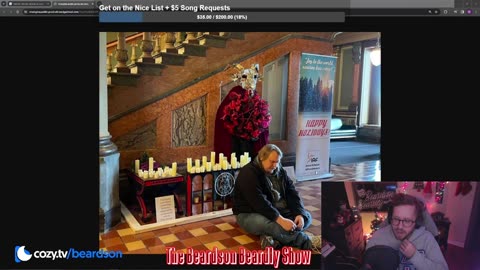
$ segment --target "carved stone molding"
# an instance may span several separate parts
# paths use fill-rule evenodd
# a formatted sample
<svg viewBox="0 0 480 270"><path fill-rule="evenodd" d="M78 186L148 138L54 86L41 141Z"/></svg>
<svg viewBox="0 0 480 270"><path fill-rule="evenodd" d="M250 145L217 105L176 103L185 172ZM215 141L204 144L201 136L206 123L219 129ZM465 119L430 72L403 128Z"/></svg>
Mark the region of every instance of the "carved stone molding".
<svg viewBox="0 0 480 270"><path fill-rule="evenodd" d="M172 112L172 147L195 146L204 145L206 141L206 96L204 96Z"/></svg>

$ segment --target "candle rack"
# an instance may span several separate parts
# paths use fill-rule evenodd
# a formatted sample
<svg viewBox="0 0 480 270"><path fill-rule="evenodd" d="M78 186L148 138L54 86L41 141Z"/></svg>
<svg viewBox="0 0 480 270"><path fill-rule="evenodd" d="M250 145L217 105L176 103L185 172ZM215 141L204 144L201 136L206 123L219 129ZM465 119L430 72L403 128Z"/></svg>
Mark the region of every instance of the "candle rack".
<svg viewBox="0 0 480 270"><path fill-rule="evenodd" d="M228 209L233 206L233 191L236 177L238 173L239 169L226 169L228 170L223 170L199 173L187 173L187 216L196 215L216 211Z"/></svg>

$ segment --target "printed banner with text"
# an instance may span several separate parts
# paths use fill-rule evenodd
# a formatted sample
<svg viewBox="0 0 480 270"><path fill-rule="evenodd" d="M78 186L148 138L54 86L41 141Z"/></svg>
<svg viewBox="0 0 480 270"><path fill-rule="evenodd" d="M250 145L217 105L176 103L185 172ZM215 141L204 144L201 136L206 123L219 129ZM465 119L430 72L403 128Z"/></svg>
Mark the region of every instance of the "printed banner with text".
<svg viewBox="0 0 480 270"><path fill-rule="evenodd" d="M296 165L295 172L297 180L300 181L332 177L329 166L330 146L330 130L332 110L334 83L337 57L302 53L300 68L299 107L299 115L297 131Z"/></svg>

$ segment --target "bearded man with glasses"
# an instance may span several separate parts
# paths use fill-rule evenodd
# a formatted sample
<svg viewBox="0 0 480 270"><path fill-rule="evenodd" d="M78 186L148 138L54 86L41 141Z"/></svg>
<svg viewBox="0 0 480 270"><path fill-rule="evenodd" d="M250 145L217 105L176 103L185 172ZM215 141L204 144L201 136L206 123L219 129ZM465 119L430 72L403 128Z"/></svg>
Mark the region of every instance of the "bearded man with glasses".
<svg viewBox="0 0 480 270"><path fill-rule="evenodd" d="M376 246L386 246L394 249L399 252L400 261L399 270L448 270L448 266L437 242L433 234L425 229L423 218L423 211L426 211L423 203L413 196L404 194L396 194L392 199L388 215L388 225L375 231L372 237L368 242L366 248L366 254L369 248ZM371 260L382 260L381 256L377 256ZM367 265L366 269L374 269L369 267ZM369 265L375 265L372 261ZM364 263L368 265L369 261Z"/></svg>

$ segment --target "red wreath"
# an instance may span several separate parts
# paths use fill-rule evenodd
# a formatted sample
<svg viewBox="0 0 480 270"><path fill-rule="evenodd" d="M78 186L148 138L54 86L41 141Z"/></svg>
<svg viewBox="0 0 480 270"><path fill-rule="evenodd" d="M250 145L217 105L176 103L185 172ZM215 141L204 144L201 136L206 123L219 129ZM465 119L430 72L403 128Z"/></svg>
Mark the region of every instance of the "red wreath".
<svg viewBox="0 0 480 270"><path fill-rule="evenodd" d="M257 141L261 133L268 129L271 120L271 116L269 112L269 107L268 103L255 93L253 97L248 96L248 91L244 91L242 94L232 93L231 102L224 107L224 116L220 119L224 120L224 126L230 134L234 135L249 141Z"/></svg>

